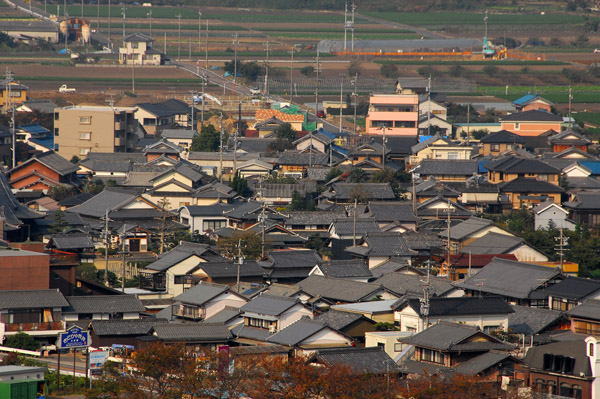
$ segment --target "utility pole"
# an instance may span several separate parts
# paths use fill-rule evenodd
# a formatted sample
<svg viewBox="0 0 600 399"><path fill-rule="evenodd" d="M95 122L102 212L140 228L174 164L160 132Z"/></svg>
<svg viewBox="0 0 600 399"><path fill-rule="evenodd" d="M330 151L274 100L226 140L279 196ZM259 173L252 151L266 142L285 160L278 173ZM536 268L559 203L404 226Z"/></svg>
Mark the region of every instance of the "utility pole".
<svg viewBox="0 0 600 399"><path fill-rule="evenodd" d="M13 72L8 68L6 68L5 76L6 88L7 97L5 101L5 110L11 114L10 126L11 130L12 144L12 168L16 168L16 133L15 126L16 128L15 115L15 109L14 102L12 96Z"/></svg>
<svg viewBox="0 0 600 399"><path fill-rule="evenodd" d="M356 226L357 208L357 199L356 197L354 201L353 218L353 247L356 247Z"/></svg>
<svg viewBox="0 0 600 399"><path fill-rule="evenodd" d="M347 50L347 29L349 28L348 13L348 4L346 1L345 5L344 16L344 52L348 51Z"/></svg>
<svg viewBox="0 0 600 399"><path fill-rule="evenodd" d="M198 24L198 51L200 55L202 49L201 30L201 19L202 13L200 9L198 9L198 17L199 15Z"/></svg>
<svg viewBox="0 0 600 399"><path fill-rule="evenodd" d="M110 46L111 42L111 0L108 0L108 38L109 46L112 50L112 46Z"/></svg>
<svg viewBox="0 0 600 399"><path fill-rule="evenodd" d="M568 117L569 115L569 120L568 127L571 128L572 128L572 121L571 117L572 111L571 113L572 104L572 100L573 98L572 93L572 89L570 85L569 87L569 105L568 103L569 110Z"/></svg>
<svg viewBox="0 0 600 399"><path fill-rule="evenodd" d="M424 294L422 299L420 300L421 304L420 309L420 313L424 318L423 327L423 331L429 327L429 320L430 298L430 292L431 288L430 281L430 275L431 261L427 261L427 278L423 285L423 290Z"/></svg>
<svg viewBox="0 0 600 399"><path fill-rule="evenodd" d="M103 232L105 240L105 271L104 278L105 286L108 286L109 281L108 278L109 254L108 256L109 248L109 244L110 240L108 226L109 221L109 217L108 216L109 212L108 207L105 211L104 222L104 230Z"/></svg>
<svg viewBox="0 0 600 399"><path fill-rule="evenodd" d="M219 170L219 179L220 183L223 183L223 115L224 114L220 113L220 135L219 156L220 163Z"/></svg>
<svg viewBox="0 0 600 399"><path fill-rule="evenodd" d="M125 30L126 16L126 12L127 8L125 7L123 7L121 8L122 12L122 23L123 27L122 36L124 42L125 36Z"/></svg>
<svg viewBox="0 0 600 399"><path fill-rule="evenodd" d="M356 126L357 120L357 102L358 98L357 87L358 79L358 75L356 72L354 80L352 81L354 88L353 97L354 95L354 107L353 128L353 133L356 134L357 128L357 124Z"/></svg>
<svg viewBox="0 0 600 399"><path fill-rule="evenodd" d="M269 63L269 43L268 41L264 44L266 44L266 53L265 72L265 76L264 91L265 95L268 95L269 87L268 83Z"/></svg>
<svg viewBox="0 0 600 399"><path fill-rule="evenodd" d="M125 248L126 234L125 230L123 231L122 240L122 290L123 294L125 291L126 268L126 253Z"/></svg>
<svg viewBox="0 0 600 399"><path fill-rule="evenodd" d="M261 258L264 258L265 254L265 221L266 223L265 214L265 203L263 202L261 206L261 212L259 220L261 224Z"/></svg>
<svg viewBox="0 0 600 399"><path fill-rule="evenodd" d="M233 42L234 46L234 72L233 81L234 85L236 83L237 71L237 47L239 42L238 39L238 34L236 31L235 36L235 38Z"/></svg>
<svg viewBox="0 0 600 399"><path fill-rule="evenodd" d="M558 247L553 248L559 253L560 259L560 268L562 274L564 271L564 255L565 247L568 246L568 240L569 238L564 236L563 232L563 228L559 228L559 237L555 237L555 241L559 242L558 243Z"/></svg>
<svg viewBox="0 0 600 399"><path fill-rule="evenodd" d="M312 158L313 138L313 134L312 129L309 134L310 135L309 160L309 167L312 168Z"/></svg>
<svg viewBox="0 0 600 399"><path fill-rule="evenodd" d="M428 136L431 136L431 75L429 75L428 80L428 127Z"/></svg>
<svg viewBox="0 0 600 399"><path fill-rule="evenodd" d="M293 101L293 67L294 49L296 49L292 45L291 54L290 74L290 103L294 102Z"/></svg>
<svg viewBox="0 0 600 399"><path fill-rule="evenodd" d="M181 17L182 17L181 13L179 13L175 16L178 18L178 54L177 61L180 61L180 57L181 39Z"/></svg>
<svg viewBox="0 0 600 399"><path fill-rule="evenodd" d="M147 14L148 19L149 17L150 25L150 37L152 37L152 10L150 10Z"/></svg>
<svg viewBox="0 0 600 399"><path fill-rule="evenodd" d="M203 75L202 84L202 94L201 99L202 103L201 116L201 125L199 133L201 133L204 123L204 104L205 100L204 95L204 87L206 83L207 75L205 74Z"/></svg>
<svg viewBox="0 0 600 399"><path fill-rule="evenodd" d="M340 117L339 126L339 132L341 133L343 129L342 123L343 119L342 113L343 97L343 77L342 75L340 82L340 94L339 113L339 119Z"/></svg>
<svg viewBox="0 0 600 399"><path fill-rule="evenodd" d="M241 238L238 242L238 258L237 277L237 292L240 293L240 270L243 263L243 257L241 249Z"/></svg>
<svg viewBox="0 0 600 399"><path fill-rule="evenodd" d="M194 131L194 116L195 112L194 101L194 95L197 93L193 90L189 90L191 91L187 91L191 94L191 130Z"/></svg>
<svg viewBox="0 0 600 399"><path fill-rule="evenodd" d="M136 94L135 93L135 61L133 61L132 64L132 93Z"/></svg>
<svg viewBox="0 0 600 399"><path fill-rule="evenodd" d="M233 165L233 174L235 177L237 170L237 149L238 137L241 137L241 125L242 119L241 115L242 111L242 103L240 100L239 104L238 117L238 122L234 137L234 144Z"/></svg>
<svg viewBox="0 0 600 399"><path fill-rule="evenodd" d="M164 36L164 48L163 52L166 56L167 50L167 36L165 31Z"/></svg>
<svg viewBox="0 0 600 399"><path fill-rule="evenodd" d="M316 79L315 100L315 114L317 114L319 109L318 103L319 91L319 75L320 71L319 54L319 50L317 50L316 65Z"/></svg>
<svg viewBox="0 0 600 399"><path fill-rule="evenodd" d="M205 52L205 67L207 70L209 66L208 63L208 44L209 26L209 22L207 18L206 23L206 33Z"/></svg>
<svg viewBox="0 0 600 399"><path fill-rule="evenodd" d="M354 35L355 23L354 25L355 19L355 11L356 7L354 2L353 0L352 7L352 11L351 9L352 14L351 21L351 50L354 51Z"/></svg>
<svg viewBox="0 0 600 399"><path fill-rule="evenodd" d="M84 0L82 0L81 3L81 18L85 17L84 16ZM30 3L30 8L31 6L31 1Z"/></svg>
<svg viewBox="0 0 600 399"><path fill-rule="evenodd" d="M387 128L383 122L378 129L378 130L382 130L383 134L382 141L383 150L382 157L382 163L383 169L385 169L386 155L386 130Z"/></svg>

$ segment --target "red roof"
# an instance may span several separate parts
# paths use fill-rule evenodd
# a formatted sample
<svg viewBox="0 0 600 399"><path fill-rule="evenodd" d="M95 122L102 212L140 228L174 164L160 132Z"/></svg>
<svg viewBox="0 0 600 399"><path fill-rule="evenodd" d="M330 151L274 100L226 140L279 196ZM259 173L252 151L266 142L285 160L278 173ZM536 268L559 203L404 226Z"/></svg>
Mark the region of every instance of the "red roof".
<svg viewBox="0 0 600 399"><path fill-rule="evenodd" d="M469 267L469 257L471 258L471 266L478 268L486 266L489 263L495 258L518 261L514 254L483 254L485 255L477 254L470 255L468 254L460 254L458 255L450 255L451 265L455 267Z"/></svg>

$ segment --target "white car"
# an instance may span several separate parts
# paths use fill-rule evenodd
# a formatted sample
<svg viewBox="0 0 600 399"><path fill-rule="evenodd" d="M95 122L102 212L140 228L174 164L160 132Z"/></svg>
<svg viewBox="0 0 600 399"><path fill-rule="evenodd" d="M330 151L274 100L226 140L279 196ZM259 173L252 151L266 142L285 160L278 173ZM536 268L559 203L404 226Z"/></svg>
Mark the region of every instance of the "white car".
<svg viewBox="0 0 600 399"><path fill-rule="evenodd" d="M594 51L594 53L600 53L600 48L595 48Z"/></svg>
<svg viewBox="0 0 600 399"><path fill-rule="evenodd" d="M259 88L256 87L252 87L250 90L250 92L251 94L257 96L255 95L260 95L260 92Z"/></svg>
<svg viewBox="0 0 600 399"><path fill-rule="evenodd" d="M59 93L72 93L76 92L76 89L74 88L70 88L65 84L63 84L59 89Z"/></svg>

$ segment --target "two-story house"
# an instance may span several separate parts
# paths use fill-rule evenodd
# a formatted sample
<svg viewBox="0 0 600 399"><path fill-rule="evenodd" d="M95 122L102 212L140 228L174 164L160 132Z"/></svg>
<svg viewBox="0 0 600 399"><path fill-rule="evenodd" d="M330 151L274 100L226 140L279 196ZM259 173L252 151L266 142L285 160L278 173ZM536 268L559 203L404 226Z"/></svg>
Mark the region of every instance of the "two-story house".
<svg viewBox="0 0 600 399"><path fill-rule="evenodd" d="M519 112L508 115L500 119L501 129L506 130L521 136L539 136L550 130L561 132L563 118L547 111L533 110L528 110L530 111Z"/></svg>
<svg viewBox="0 0 600 399"><path fill-rule="evenodd" d="M171 311L171 315L180 319L199 321L209 318L223 310L226 306L239 308L249 301L246 297L235 292L230 286L204 282L201 282L197 285L174 298L176 302L172 306Z"/></svg>
<svg viewBox="0 0 600 399"><path fill-rule="evenodd" d="M489 134L480 139L480 146L479 153L483 156L492 155L497 156L507 151L511 151L522 147L526 140L524 137L505 130L500 130L500 131Z"/></svg>
<svg viewBox="0 0 600 399"><path fill-rule="evenodd" d="M8 171L12 188L18 190L48 190L49 188L62 185L77 188L81 186L81 182L76 174L78 167L53 151L38 154Z"/></svg>
<svg viewBox="0 0 600 399"><path fill-rule="evenodd" d="M154 39L142 33L139 32L126 36L123 40L124 47L119 49L119 64L136 65L162 65L163 57L162 53L153 48L152 45Z"/></svg>
<svg viewBox="0 0 600 399"><path fill-rule="evenodd" d="M140 319L140 313L145 312L145 308L141 301L134 295L94 295L92 296L70 296L66 298L70 306L63 311L63 320L70 322L81 320L131 320Z"/></svg>
<svg viewBox="0 0 600 399"><path fill-rule="evenodd" d="M375 135L404 136L418 136L419 102L418 95L414 94L374 94L370 96L370 102L368 114L366 120L366 128L367 134Z"/></svg>

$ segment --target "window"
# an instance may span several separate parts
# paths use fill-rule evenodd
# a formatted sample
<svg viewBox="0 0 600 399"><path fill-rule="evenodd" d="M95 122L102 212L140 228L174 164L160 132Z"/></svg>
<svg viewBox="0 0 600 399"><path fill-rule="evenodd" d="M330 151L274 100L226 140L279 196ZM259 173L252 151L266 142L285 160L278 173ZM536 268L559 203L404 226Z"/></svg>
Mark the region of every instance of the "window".
<svg viewBox="0 0 600 399"><path fill-rule="evenodd" d="M80 132L80 140L91 140L91 132Z"/></svg>
<svg viewBox="0 0 600 399"><path fill-rule="evenodd" d="M203 231L212 230L212 231L225 227L227 222L223 220L207 220L203 221Z"/></svg>
<svg viewBox="0 0 600 399"><path fill-rule="evenodd" d="M81 116L79 117L80 121L80 124L91 124L91 116Z"/></svg>
<svg viewBox="0 0 600 399"><path fill-rule="evenodd" d="M21 91L19 90L11 90L11 97L21 97Z"/></svg>
<svg viewBox="0 0 600 399"><path fill-rule="evenodd" d="M184 217L181 218L181 223L186 224L186 225L189 224L189 219Z"/></svg>
<svg viewBox="0 0 600 399"><path fill-rule="evenodd" d="M54 130L54 134L55 136L59 136L59 128L55 128Z"/></svg>
<svg viewBox="0 0 600 399"><path fill-rule="evenodd" d="M578 385L573 385L572 388L571 397L575 398L576 399L581 399L582 397L582 387Z"/></svg>
<svg viewBox="0 0 600 399"><path fill-rule="evenodd" d="M80 148L79 154L84 156L88 154L89 153L91 149L89 148Z"/></svg>
<svg viewBox="0 0 600 399"><path fill-rule="evenodd" d="M500 144L491 144L490 147L490 151L495 152L499 152L500 150Z"/></svg>
<svg viewBox="0 0 600 399"><path fill-rule="evenodd" d="M450 160L454 160L458 159L458 153L456 152L448 152L448 159Z"/></svg>
<svg viewBox="0 0 600 399"><path fill-rule="evenodd" d="M138 48L138 44L140 43L137 42L133 42L131 43L131 47L132 49L136 49Z"/></svg>
<svg viewBox="0 0 600 399"><path fill-rule="evenodd" d="M514 125L514 129L517 130L521 129L520 128L520 123L515 123Z"/></svg>
<svg viewBox="0 0 600 399"><path fill-rule="evenodd" d="M401 343L394 343L394 352L401 352L403 349L403 344Z"/></svg>
<svg viewBox="0 0 600 399"><path fill-rule="evenodd" d="M593 357L594 355L594 343L592 342L593 343L589 343L588 350L588 356Z"/></svg>
<svg viewBox="0 0 600 399"><path fill-rule="evenodd" d="M560 390L559 395L562 396L568 397L572 397L572 388L570 384L566 383L561 383L560 386Z"/></svg>
<svg viewBox="0 0 600 399"><path fill-rule="evenodd" d="M441 364L444 364L445 356L439 352L423 348L422 350L421 348L421 358L423 361Z"/></svg>

